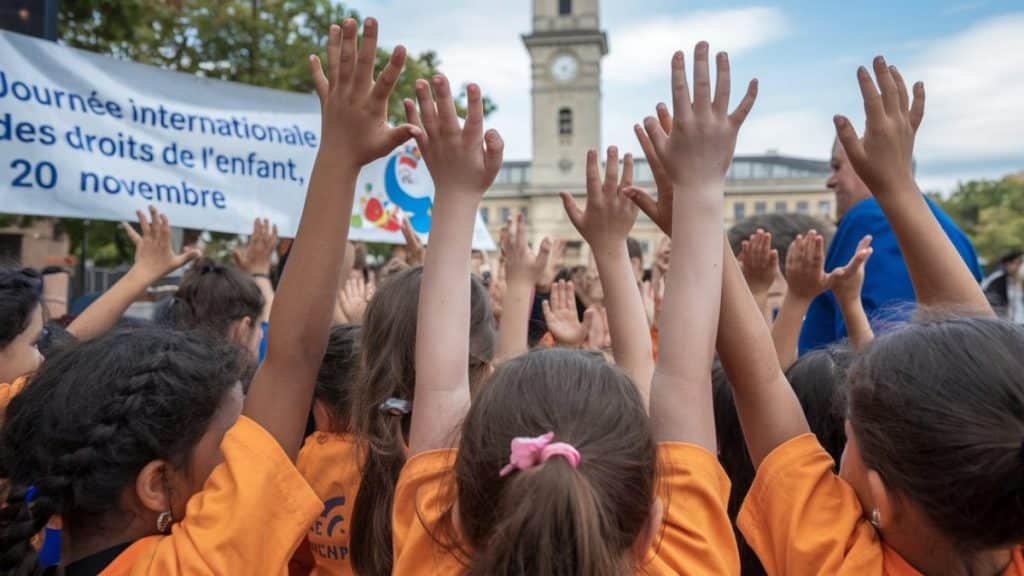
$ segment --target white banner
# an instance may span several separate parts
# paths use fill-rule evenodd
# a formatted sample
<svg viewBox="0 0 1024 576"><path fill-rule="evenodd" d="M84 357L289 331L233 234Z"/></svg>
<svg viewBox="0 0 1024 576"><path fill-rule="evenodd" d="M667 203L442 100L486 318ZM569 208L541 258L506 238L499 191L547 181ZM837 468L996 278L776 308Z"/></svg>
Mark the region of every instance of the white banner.
<svg viewBox="0 0 1024 576"><path fill-rule="evenodd" d="M122 221L134 219L134 212L152 203L177 226L243 234L250 231L254 217L267 218L278 225L282 236L293 236L300 218L309 176L319 143L320 114L316 97L197 77L107 57L0 30L0 212ZM400 221L407 216L418 233L428 236L434 186L413 142L364 168L359 176L350 239L401 244ZM494 243L478 216L473 248L494 251Z"/></svg>

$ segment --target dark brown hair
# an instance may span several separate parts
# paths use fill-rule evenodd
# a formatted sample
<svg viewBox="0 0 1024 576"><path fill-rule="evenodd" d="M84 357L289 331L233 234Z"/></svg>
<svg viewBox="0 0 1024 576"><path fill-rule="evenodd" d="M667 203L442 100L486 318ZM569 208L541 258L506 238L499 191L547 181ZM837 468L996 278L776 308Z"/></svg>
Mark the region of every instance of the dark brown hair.
<svg viewBox="0 0 1024 576"><path fill-rule="evenodd" d="M391 508L398 476L405 461L406 433L410 416L397 417L380 410L382 404L392 398L413 402L415 379L415 348L418 303L422 273L421 266L402 271L382 282L366 310L360 347L360 378L353 396L353 421L355 433L367 452L364 461L361 484L353 508L350 547L352 565L356 573L369 576L390 575L392 570ZM470 343L469 365L471 386L476 390L489 372L495 346L495 335L488 293L477 278L466 278L471 282Z"/></svg>
<svg viewBox="0 0 1024 576"><path fill-rule="evenodd" d="M598 355L561 349L535 350L500 365L472 406L463 427L455 466L461 536L472 551L468 575L620 575L631 570L630 549L645 528L655 494L656 450L643 401L629 377ZM570 443L582 457L575 471L565 458L554 458L533 468L501 477L498 472L509 462L511 441L517 437L536 437L554 431L554 441Z"/></svg>
<svg viewBox="0 0 1024 576"><path fill-rule="evenodd" d="M176 326L183 329L200 329L221 337L227 337L231 323L244 318L259 319L265 301L254 280L243 271L233 266L220 264L204 257L196 261L184 275L175 296L170 317Z"/></svg>
<svg viewBox="0 0 1024 576"><path fill-rule="evenodd" d="M972 318L944 318L916 322L877 338L850 369L849 419L865 465L879 473L889 488L914 501L944 535L956 544L964 555L1020 544L1024 537L1024 327L994 319Z"/></svg>
<svg viewBox="0 0 1024 576"><path fill-rule="evenodd" d="M352 391L355 387L355 380L358 376L359 354L358 354L361 329L359 325L346 324L332 327L329 336L327 345L317 378L314 398L324 403L330 408L331 427L333 433L342 434L349 432L351 425L350 419Z"/></svg>

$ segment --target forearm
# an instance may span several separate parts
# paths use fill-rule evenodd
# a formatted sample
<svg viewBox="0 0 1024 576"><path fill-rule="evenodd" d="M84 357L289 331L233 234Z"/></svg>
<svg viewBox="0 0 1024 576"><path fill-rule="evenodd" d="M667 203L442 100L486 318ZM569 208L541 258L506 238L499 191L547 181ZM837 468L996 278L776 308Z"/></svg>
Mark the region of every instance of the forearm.
<svg viewBox="0 0 1024 576"><path fill-rule="evenodd" d="M717 339L718 354L732 386L738 414L751 458L756 467L773 449L791 438L810 431L798 400L779 366L771 335L751 295L737 263L727 245L723 251L725 256L721 313Z"/></svg>
<svg viewBox="0 0 1024 576"><path fill-rule="evenodd" d="M70 279L70 274L66 272L55 272L42 275L43 281L43 289L42 300L48 313L48 318L53 319L63 318L67 314L68 302L68 290Z"/></svg>
<svg viewBox="0 0 1024 576"><path fill-rule="evenodd" d="M906 184L907 190L892 191L880 197L878 201L895 234L912 282L918 303L928 306L953 306L990 316L994 314L980 287L934 216L915 183Z"/></svg>
<svg viewBox="0 0 1024 576"><path fill-rule="evenodd" d="M797 296L790 292L785 296L777 318L771 326L771 336L777 355L778 364L783 371L787 370L796 360L798 356L798 347L800 334L804 319L810 304L810 300L806 298Z"/></svg>
<svg viewBox="0 0 1024 576"><path fill-rule="evenodd" d="M259 318L259 322L269 322L271 309L272 309L275 293L271 282L268 276L255 276L254 274L253 279L259 289L264 301L263 309Z"/></svg>
<svg viewBox="0 0 1024 576"><path fill-rule="evenodd" d="M606 248L594 248L594 254L605 298L612 349L616 364L623 368L633 380L646 404L649 404L650 390L654 370L653 351L643 300L634 278L625 241Z"/></svg>
<svg viewBox="0 0 1024 576"><path fill-rule="evenodd" d="M498 362L503 362L528 351L528 330L534 292L532 282L529 278L510 278L504 295L503 304L502 322L500 323L498 344L495 356Z"/></svg>
<svg viewBox="0 0 1024 576"><path fill-rule="evenodd" d="M98 299L84 310L68 327L67 331L81 341L89 340L102 334L114 326L128 308L146 289L151 283L159 278L133 267L116 283Z"/></svg>
<svg viewBox="0 0 1024 576"><path fill-rule="evenodd" d="M859 297L855 299L839 300L839 306L845 322L851 346L854 351L861 351L863 347L874 339L874 334L868 318Z"/></svg>
<svg viewBox="0 0 1024 576"><path fill-rule="evenodd" d="M469 347L471 246L477 203L463 201L457 192L436 193L437 200L433 208L431 249L427 251L421 286L418 310L415 359L416 369L416 406L413 413L410 437L409 456L428 450L447 447L452 440L451 423L463 417L470 401L468 362Z"/></svg>

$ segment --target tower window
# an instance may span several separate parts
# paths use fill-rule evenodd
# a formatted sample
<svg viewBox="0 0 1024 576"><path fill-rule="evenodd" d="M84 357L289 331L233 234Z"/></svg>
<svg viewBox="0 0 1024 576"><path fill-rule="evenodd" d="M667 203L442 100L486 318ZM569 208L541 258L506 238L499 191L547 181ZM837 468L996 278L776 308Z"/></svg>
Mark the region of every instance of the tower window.
<svg viewBox="0 0 1024 576"><path fill-rule="evenodd" d="M558 0L558 7L560 16L566 16L571 14L572 10L572 4L571 0Z"/></svg>
<svg viewBox="0 0 1024 576"><path fill-rule="evenodd" d="M558 112L558 117L559 135L572 135L573 131L572 120L572 111L568 108L561 108Z"/></svg>

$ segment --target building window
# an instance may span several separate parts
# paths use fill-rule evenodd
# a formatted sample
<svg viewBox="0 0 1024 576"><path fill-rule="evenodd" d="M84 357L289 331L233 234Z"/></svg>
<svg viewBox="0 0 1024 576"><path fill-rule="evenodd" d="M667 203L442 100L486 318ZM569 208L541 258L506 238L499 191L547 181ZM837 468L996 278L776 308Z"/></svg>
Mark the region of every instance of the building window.
<svg viewBox="0 0 1024 576"><path fill-rule="evenodd" d="M809 214L809 203L806 201L797 201L797 212L800 214Z"/></svg>
<svg viewBox="0 0 1024 576"><path fill-rule="evenodd" d="M559 134L564 136L568 135L572 135L573 130L572 121L572 111L568 108L561 108L558 112L558 118Z"/></svg>
<svg viewBox="0 0 1024 576"><path fill-rule="evenodd" d="M500 223L504 224L510 219L511 215L511 211L509 207L502 207L499 209Z"/></svg>
<svg viewBox="0 0 1024 576"><path fill-rule="evenodd" d="M733 206L733 217L736 222L745 218L746 212L746 206L744 202L736 202Z"/></svg>
<svg viewBox="0 0 1024 576"><path fill-rule="evenodd" d="M767 213L767 202L763 201L756 201L754 207L754 213L757 215L763 215Z"/></svg>
<svg viewBox="0 0 1024 576"><path fill-rule="evenodd" d="M775 213L785 213L788 211L788 207L787 202L783 201L776 201L774 207Z"/></svg>
<svg viewBox="0 0 1024 576"><path fill-rule="evenodd" d="M479 212L480 216L484 224L489 224L490 211L488 207L480 207Z"/></svg>
<svg viewBox="0 0 1024 576"><path fill-rule="evenodd" d="M558 0L558 8L560 16L566 16L571 14L572 10L572 4L571 0Z"/></svg>
<svg viewBox="0 0 1024 576"><path fill-rule="evenodd" d="M831 201L827 200L822 200L818 202L818 209L819 215L824 216L831 216Z"/></svg>

